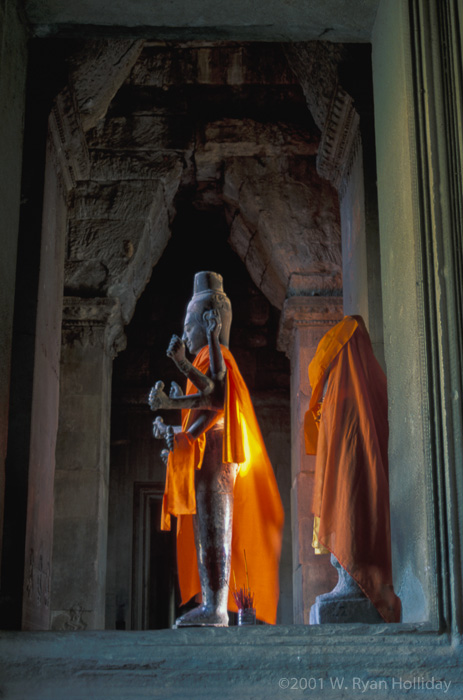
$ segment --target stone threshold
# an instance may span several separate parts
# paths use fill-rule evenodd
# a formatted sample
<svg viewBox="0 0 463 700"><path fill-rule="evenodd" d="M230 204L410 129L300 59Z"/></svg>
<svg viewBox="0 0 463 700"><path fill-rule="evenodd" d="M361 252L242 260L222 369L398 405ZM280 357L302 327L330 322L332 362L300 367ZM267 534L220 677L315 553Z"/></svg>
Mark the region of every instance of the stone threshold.
<svg viewBox="0 0 463 700"><path fill-rule="evenodd" d="M166 630L135 632L108 631L30 632L0 632L0 697L15 700L89 700L161 698L165 700L227 699L252 700L275 698L391 698L463 698L463 643L434 631L427 625L390 625L334 624L320 626L268 626Z"/></svg>

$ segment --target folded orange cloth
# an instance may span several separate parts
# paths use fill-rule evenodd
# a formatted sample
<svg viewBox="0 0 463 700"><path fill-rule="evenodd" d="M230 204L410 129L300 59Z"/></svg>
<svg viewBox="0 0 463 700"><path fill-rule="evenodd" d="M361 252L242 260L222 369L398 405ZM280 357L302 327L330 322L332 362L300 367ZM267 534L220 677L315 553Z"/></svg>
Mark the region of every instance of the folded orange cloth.
<svg viewBox="0 0 463 700"><path fill-rule="evenodd" d="M257 618L274 625L279 594L278 573L284 515L276 480L266 450L248 390L230 350L221 346L227 370L224 410L217 413L216 422L224 416L223 462L240 464L234 490L233 531L231 568L238 588L246 586L245 550L250 587L254 595ZM194 484L194 471L201 468L207 432L192 442L186 434L191 417L191 411L182 411L182 432L175 436L175 449L169 455L161 525L162 529L170 529L170 514L177 516L177 559L182 605L200 592L200 586L194 542L192 516L196 511ZM194 366L205 374L209 367L209 349L205 346L195 358ZM237 611L231 587L228 602L229 610ZM191 394L197 391L189 380L186 393Z"/></svg>
<svg viewBox="0 0 463 700"><path fill-rule="evenodd" d="M305 422L305 439L308 453L316 454L315 483L313 510L318 528L315 534L316 545L332 552L342 566L357 582L376 607L386 622L400 621L400 600L394 593L392 581L388 471L388 451L387 387L385 374L375 358L368 333L361 316L347 316L322 338L309 368L309 378L312 388L312 395ZM313 433L318 431L318 445Z"/></svg>

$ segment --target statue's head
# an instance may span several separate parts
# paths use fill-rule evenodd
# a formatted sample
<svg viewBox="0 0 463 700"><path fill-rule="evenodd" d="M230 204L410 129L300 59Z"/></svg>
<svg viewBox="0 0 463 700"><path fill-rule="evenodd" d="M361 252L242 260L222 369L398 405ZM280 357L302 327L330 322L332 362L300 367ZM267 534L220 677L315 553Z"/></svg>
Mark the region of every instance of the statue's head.
<svg viewBox="0 0 463 700"><path fill-rule="evenodd" d="M228 347L232 315L231 302L223 290L223 279L221 275L213 272L206 271L196 273L194 280L194 287L193 296L188 305L184 325L184 339L190 352L195 354L207 344L206 324L203 314L212 309L220 312L222 326L219 338L221 344Z"/></svg>

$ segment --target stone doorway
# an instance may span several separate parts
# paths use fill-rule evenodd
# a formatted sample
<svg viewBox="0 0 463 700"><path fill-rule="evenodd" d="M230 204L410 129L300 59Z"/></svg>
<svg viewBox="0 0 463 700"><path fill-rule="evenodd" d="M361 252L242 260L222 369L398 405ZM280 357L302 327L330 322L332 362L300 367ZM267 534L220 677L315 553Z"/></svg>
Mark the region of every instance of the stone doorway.
<svg viewBox="0 0 463 700"><path fill-rule="evenodd" d="M178 596L176 576L175 547L175 531L164 533L160 531L163 483L141 483L135 482L133 486L134 501L133 506L133 544L132 567L132 620L130 628L139 630L171 628L178 614ZM118 606L116 613L116 629L126 629L126 607L123 603Z"/></svg>

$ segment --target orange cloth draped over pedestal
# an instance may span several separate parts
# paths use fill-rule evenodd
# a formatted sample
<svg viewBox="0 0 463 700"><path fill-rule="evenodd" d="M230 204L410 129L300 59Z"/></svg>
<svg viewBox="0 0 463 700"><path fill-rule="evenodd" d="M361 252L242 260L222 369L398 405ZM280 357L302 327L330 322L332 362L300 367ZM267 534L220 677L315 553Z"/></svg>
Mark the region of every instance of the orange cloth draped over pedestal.
<svg viewBox="0 0 463 700"><path fill-rule="evenodd" d="M369 336L361 316L347 316L323 337L309 366L309 378L312 388L312 395L305 421L305 438L308 453L316 454L315 481L313 510L318 526L318 544L333 553L341 565L357 582L376 607L386 622L399 622L401 602L394 592L392 583L388 473L388 452L387 387L385 374L374 356Z"/></svg>
<svg viewBox="0 0 463 700"><path fill-rule="evenodd" d="M217 413L217 420L224 416L223 462L240 464L234 488L233 526L230 592L227 607L233 611L237 610L233 595L233 573L238 588L247 586L244 553L246 553L250 589L254 594L257 618L271 624L275 623L279 592L278 573L284 515L276 480L257 421L248 390L230 350L221 346L227 370L224 410ZM207 432L192 442L184 432L175 435L175 449L169 455L161 525L162 529L170 529L170 514L177 516L177 559L182 605L200 592L200 586L194 541L192 516L196 511L194 483L194 472L201 467ZM209 349L205 346L195 358L194 366L205 374L209 367ZM186 410L182 412L182 432L188 429L191 412ZM193 384L188 380L186 393L191 394L197 391Z"/></svg>

